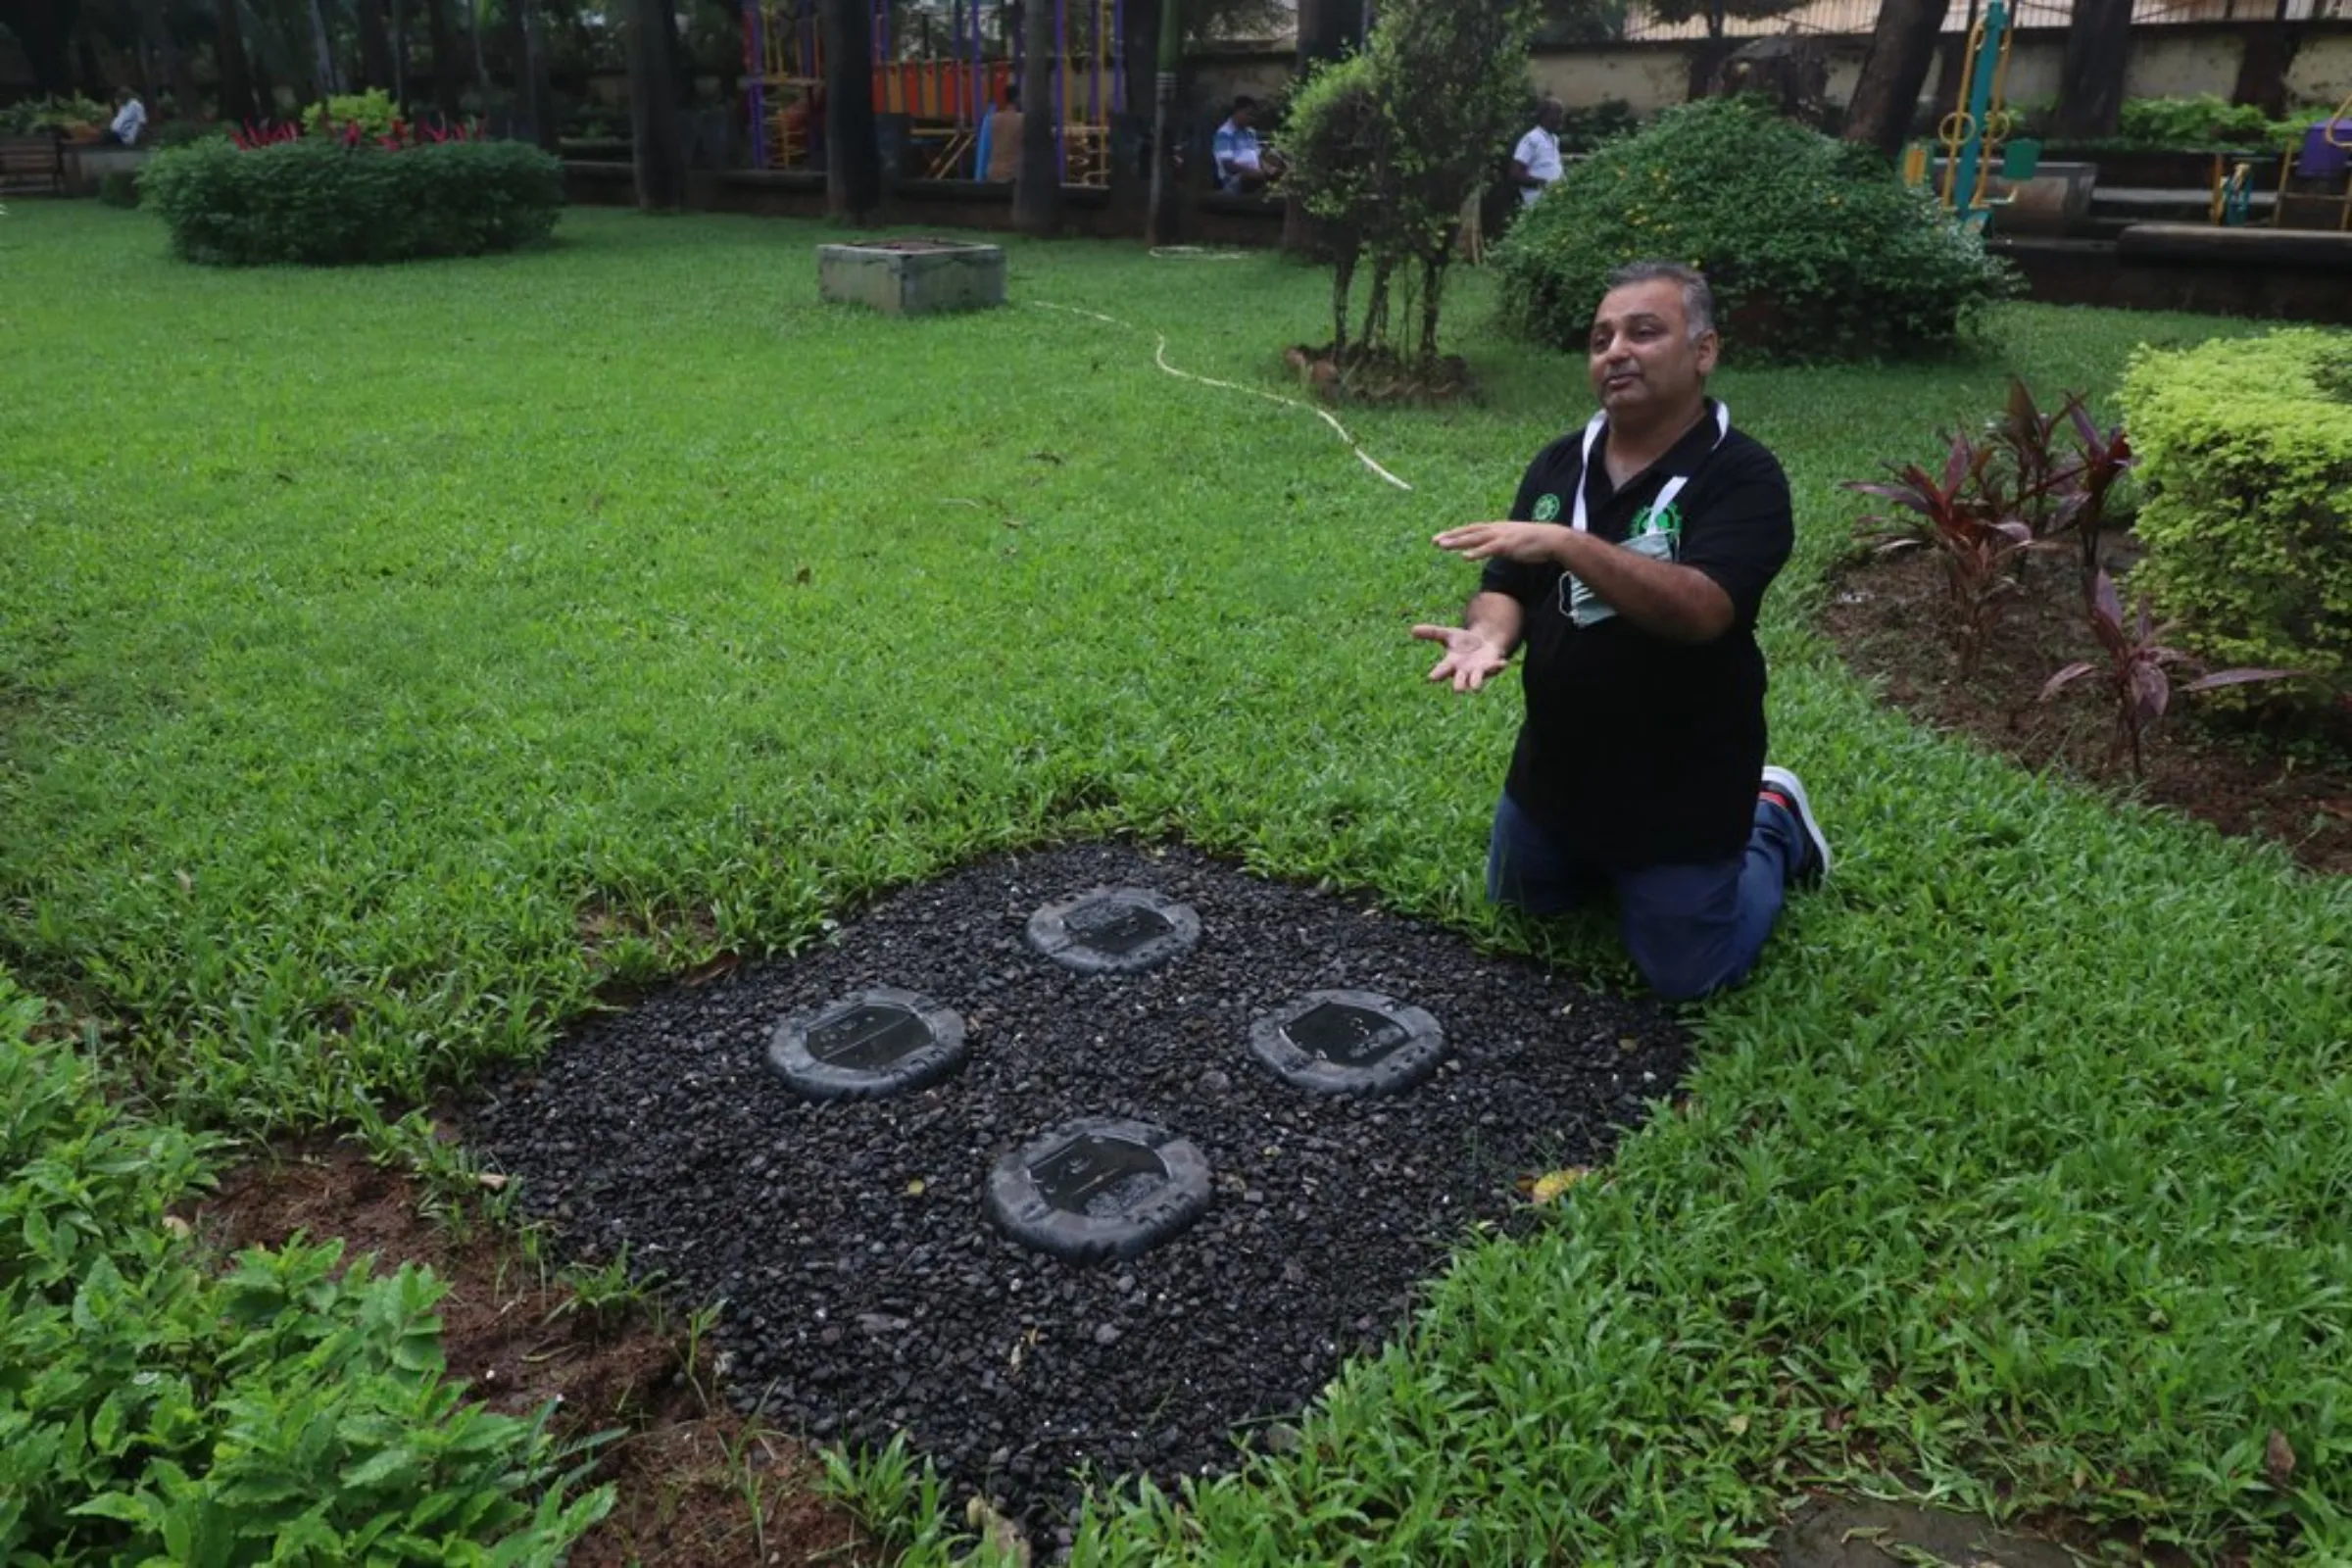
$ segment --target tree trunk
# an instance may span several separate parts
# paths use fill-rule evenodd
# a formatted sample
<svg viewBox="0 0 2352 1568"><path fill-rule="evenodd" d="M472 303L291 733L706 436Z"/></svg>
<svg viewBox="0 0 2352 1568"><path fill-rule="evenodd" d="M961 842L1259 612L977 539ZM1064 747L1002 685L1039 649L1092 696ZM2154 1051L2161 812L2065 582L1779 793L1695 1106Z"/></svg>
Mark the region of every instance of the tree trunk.
<svg viewBox="0 0 2352 1568"><path fill-rule="evenodd" d="M1316 64L1341 57L1360 41L1361 5L1358 0L1298 0L1297 74L1303 80ZM1297 196L1285 192L1282 248L1288 254L1310 257L1325 248L1323 235Z"/></svg>
<svg viewBox="0 0 2352 1568"><path fill-rule="evenodd" d="M1891 162L1901 155L1934 57L1949 0L1883 0L1842 131L1847 140L1874 146Z"/></svg>
<svg viewBox="0 0 2352 1568"><path fill-rule="evenodd" d="M2278 0L2272 24L2245 31L2244 49L2232 95L2233 104L2257 106L2272 120L2284 119L2289 108L2286 77L2302 44L2301 30L2288 23L2288 0Z"/></svg>
<svg viewBox="0 0 2352 1568"><path fill-rule="evenodd" d="M1024 9L1021 157L1016 173L1012 218L1016 231L1035 236L1058 233L1062 216L1061 163L1057 132L1059 127L1054 89L1055 71L1054 5L1033 0Z"/></svg>
<svg viewBox="0 0 2352 1568"><path fill-rule="evenodd" d="M521 28L520 103L530 122L535 143L551 153L560 150L560 127L556 119L545 35L542 0L517 0Z"/></svg>
<svg viewBox="0 0 2352 1568"><path fill-rule="evenodd" d="M354 86L391 91L395 85L390 35L387 29L382 0L355 0L360 62L359 79Z"/></svg>
<svg viewBox="0 0 2352 1568"><path fill-rule="evenodd" d="M627 52L636 191L642 212L672 212L684 205L686 169L670 56L671 28L669 0L628 0Z"/></svg>
<svg viewBox="0 0 2352 1568"><path fill-rule="evenodd" d="M479 0L458 0L464 11L466 27L468 34L477 89L485 91L490 87L490 77L485 52L483 19L479 10Z"/></svg>
<svg viewBox="0 0 2352 1568"><path fill-rule="evenodd" d="M199 90L187 52L179 46L161 0L135 0L142 36L171 88L175 111L179 116L193 118L201 114Z"/></svg>
<svg viewBox="0 0 2352 1568"><path fill-rule="evenodd" d="M331 39L324 9L325 0L310 0L310 15L314 60L314 83L316 98L322 103L340 91L333 56Z"/></svg>
<svg viewBox="0 0 2352 1568"><path fill-rule="evenodd" d="M2095 137L2115 134L2122 105L2132 0L2076 0L2062 63L2059 97L2052 129L2056 137Z"/></svg>
<svg viewBox="0 0 2352 1568"><path fill-rule="evenodd" d="M36 94L42 96L65 95L74 90L72 43L79 10L78 0L14 0L0 5L0 24L13 31L25 56Z"/></svg>
<svg viewBox="0 0 2352 1568"><path fill-rule="evenodd" d="M217 45L220 88L218 110L219 118L238 125L252 121L257 113L249 65L242 38L239 0L216 0Z"/></svg>
<svg viewBox="0 0 2352 1568"><path fill-rule="evenodd" d="M1181 9L1178 0L1158 0L1158 29L1154 57L1152 157L1146 231L1147 243L1154 247L1174 243L1178 232L1177 125L1175 109L1182 50Z"/></svg>
<svg viewBox="0 0 2352 1568"><path fill-rule="evenodd" d="M451 0L422 0L427 26L434 103L444 120L458 119L462 108L461 93L462 70L448 13Z"/></svg>
<svg viewBox="0 0 2352 1568"><path fill-rule="evenodd" d="M390 0L391 90L394 101L406 115L408 80L409 42L404 0Z"/></svg>
<svg viewBox="0 0 2352 1568"><path fill-rule="evenodd" d="M867 0L824 0L820 18L824 58L824 116L827 215L839 222L863 223L881 207L883 196L880 160L872 94L872 33Z"/></svg>

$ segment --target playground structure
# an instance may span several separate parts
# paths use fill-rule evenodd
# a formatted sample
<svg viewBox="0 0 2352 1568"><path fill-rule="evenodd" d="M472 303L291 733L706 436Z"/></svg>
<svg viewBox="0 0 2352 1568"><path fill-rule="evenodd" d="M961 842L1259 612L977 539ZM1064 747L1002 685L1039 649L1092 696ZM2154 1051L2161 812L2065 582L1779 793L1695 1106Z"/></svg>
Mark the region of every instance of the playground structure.
<svg viewBox="0 0 2352 1568"><path fill-rule="evenodd" d="M1026 65L1015 0L946 0L947 36L943 44L933 24L940 8L909 7L902 0L866 0L872 35L872 103L877 116L903 117L906 126L905 172L934 179L986 179L991 161L990 117L1020 84ZM746 104L755 167L765 169L821 168L824 70L818 0L743 0ZM1101 186L1108 183L1112 117L1127 111L1123 0L1030 0L1054 6L1055 56L1049 60L1056 153L1064 184Z"/></svg>
<svg viewBox="0 0 2352 1568"><path fill-rule="evenodd" d="M2004 0L1991 0L1971 31L1958 105L1938 125L1937 138L1943 149L1943 168L1938 196L1942 206L1966 226L1982 230L1997 209L2015 198L1993 198L1987 193L1994 175L2015 183L2032 177L2039 164L2040 142L2029 139L2010 140L2017 121L2006 105L2005 86L2014 37L2012 17ZM1924 184L1928 173L1928 148L1916 143L1905 158L1905 178L1914 185Z"/></svg>
<svg viewBox="0 0 2352 1568"><path fill-rule="evenodd" d="M2352 95L2324 120L2309 125L2295 148L2274 153L2216 153L2213 162L2210 206L2210 220L2220 226L2246 226L2253 221L2253 193L2264 164L2274 159L2278 163L2278 181L2268 220L2272 227L2284 226L2289 207L2303 202L2334 207L2338 231L2352 230Z"/></svg>

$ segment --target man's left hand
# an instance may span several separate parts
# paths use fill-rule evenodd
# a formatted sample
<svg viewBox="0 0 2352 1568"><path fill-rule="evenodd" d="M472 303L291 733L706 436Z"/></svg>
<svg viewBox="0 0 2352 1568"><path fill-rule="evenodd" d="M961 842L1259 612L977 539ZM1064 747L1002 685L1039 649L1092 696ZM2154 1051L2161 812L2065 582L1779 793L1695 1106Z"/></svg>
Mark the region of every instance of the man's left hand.
<svg viewBox="0 0 2352 1568"><path fill-rule="evenodd" d="M1434 536L1436 546L1472 562L1498 558L1529 564L1561 564L1563 539L1572 531L1559 524L1511 521L1491 521L1464 525Z"/></svg>

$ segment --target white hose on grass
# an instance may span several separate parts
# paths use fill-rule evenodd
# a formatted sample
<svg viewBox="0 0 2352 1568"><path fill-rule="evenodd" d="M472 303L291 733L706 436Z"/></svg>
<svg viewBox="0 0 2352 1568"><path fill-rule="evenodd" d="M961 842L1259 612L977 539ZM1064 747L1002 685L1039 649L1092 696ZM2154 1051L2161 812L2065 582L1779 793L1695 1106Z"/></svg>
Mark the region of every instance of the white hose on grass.
<svg viewBox="0 0 2352 1568"><path fill-rule="evenodd" d="M1156 332L1155 365L1167 374L1212 387L1235 391L1315 415L1328 425L1369 470L1399 490L1411 492L1413 487L1371 458L1332 414L1308 404L1245 385L1200 375L1171 366L1166 358L1167 342L1166 334ZM1143 330L1132 323L1094 311L1043 302L1031 302L1036 308L1079 316L1131 330Z"/></svg>

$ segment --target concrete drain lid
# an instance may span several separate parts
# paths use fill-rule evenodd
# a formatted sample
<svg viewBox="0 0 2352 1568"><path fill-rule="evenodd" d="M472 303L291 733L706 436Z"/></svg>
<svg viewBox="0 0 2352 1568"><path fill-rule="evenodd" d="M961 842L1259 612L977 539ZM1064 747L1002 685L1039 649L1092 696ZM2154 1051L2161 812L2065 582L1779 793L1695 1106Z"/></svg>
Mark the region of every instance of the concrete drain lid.
<svg viewBox="0 0 2352 1568"><path fill-rule="evenodd" d="M966 1056L964 1026L958 1014L918 994L891 987L866 991L783 1020L772 1035L768 1052L770 1062L792 1088L811 1099L873 1099L926 1086L953 1072Z"/></svg>
<svg viewBox="0 0 2352 1568"><path fill-rule="evenodd" d="M986 1203L990 1217L1011 1238L1064 1260L1081 1263L1133 1257L1181 1232L1203 1211L1210 1196L1210 1171L1205 1159L1192 1143L1147 1123L1109 1118L1083 1118L1062 1123L996 1162L989 1180Z"/></svg>
<svg viewBox="0 0 2352 1568"><path fill-rule="evenodd" d="M1190 948L1200 938L1200 918L1190 906L1150 890L1135 888L1099 888L1039 908L1027 922L1027 939L1037 951L1066 967L1086 973L1136 973L1157 966Z"/></svg>
<svg viewBox="0 0 2352 1568"><path fill-rule="evenodd" d="M1396 1093L1418 1082L1434 1070L1445 1054L1444 1031L1432 1014L1374 993L1351 990L1312 991L1250 1024L1250 1050L1279 1076L1296 1087L1326 1093Z"/></svg>

